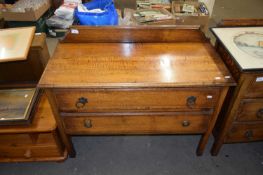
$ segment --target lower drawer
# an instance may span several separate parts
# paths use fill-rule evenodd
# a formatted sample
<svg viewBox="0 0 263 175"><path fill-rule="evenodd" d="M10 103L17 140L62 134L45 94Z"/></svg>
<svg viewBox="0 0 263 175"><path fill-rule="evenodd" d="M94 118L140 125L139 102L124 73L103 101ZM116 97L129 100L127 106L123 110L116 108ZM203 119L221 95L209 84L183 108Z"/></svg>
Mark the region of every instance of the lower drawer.
<svg viewBox="0 0 263 175"><path fill-rule="evenodd" d="M263 124L234 124L232 128L229 132L227 136L225 141L226 143L237 142L246 142L263 140Z"/></svg>
<svg viewBox="0 0 263 175"><path fill-rule="evenodd" d="M119 116L97 116L75 117L64 117L64 121L65 129L68 134L77 135L86 134L95 135L126 134L175 134L180 133L184 134L191 133L204 133L207 129L210 117L207 115L200 115L186 116L182 115L178 116L170 115L134 115L130 116L128 115L121 115Z"/></svg>
<svg viewBox="0 0 263 175"><path fill-rule="evenodd" d="M23 158L27 159L34 158L53 157L58 157L63 155L63 154L59 148L55 145L46 145L44 146L18 146L20 147L14 146L0 146L0 161L2 157L3 158Z"/></svg>

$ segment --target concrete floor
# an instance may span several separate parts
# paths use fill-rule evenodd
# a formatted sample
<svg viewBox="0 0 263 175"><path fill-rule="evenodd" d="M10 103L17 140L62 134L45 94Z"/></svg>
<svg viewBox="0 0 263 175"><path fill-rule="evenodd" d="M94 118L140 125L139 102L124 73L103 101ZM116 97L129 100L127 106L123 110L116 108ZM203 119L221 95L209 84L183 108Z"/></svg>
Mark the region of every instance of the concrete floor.
<svg viewBox="0 0 263 175"><path fill-rule="evenodd" d="M0 175L27 175L31 174L38 175L55 175L59 174L68 175L123 175L171 175L180 174L221 175L223 174L228 175L263 175L263 142L244 144L230 144L224 145L220 153L216 158L209 155L209 150L213 141L211 136L206 151L202 157L196 157L195 152L200 136L186 135L188 136L175 135L177 136L115 136L109 137L73 137L73 142L77 151L77 157L73 159L68 159L62 163L4 163L0 164ZM216 0L214 11L211 21L211 27L222 18L243 18L247 17L252 18L263 18L263 0ZM48 39L49 48L51 53L53 53L57 40L55 39Z"/></svg>

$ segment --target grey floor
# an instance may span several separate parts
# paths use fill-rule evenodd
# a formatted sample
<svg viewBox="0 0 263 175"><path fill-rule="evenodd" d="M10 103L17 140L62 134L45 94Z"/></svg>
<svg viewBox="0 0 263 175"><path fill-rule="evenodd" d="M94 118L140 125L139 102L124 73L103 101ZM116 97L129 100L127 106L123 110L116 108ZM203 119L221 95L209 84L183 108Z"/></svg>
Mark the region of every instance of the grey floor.
<svg viewBox="0 0 263 175"><path fill-rule="evenodd" d="M177 135L175 136L141 136L89 137L73 137L73 141L77 152L77 157L73 159L68 159L62 163L48 163L44 162L40 163L4 163L0 164L0 175L24 175L40 175L44 174L53 175L61 174L66 175L121 175L170 175L181 174L188 175L192 174L209 175L213 174L218 175L263 175L263 142L244 144L230 144L224 145L220 153L216 158L209 155L209 150L214 139L211 137L205 153L202 157L195 156L195 152L200 136L182 136ZM243 18L247 17L252 18L263 18L263 0L216 0L214 11L211 21L211 27L222 18ZM53 53L57 40L55 39L48 39L49 50Z"/></svg>

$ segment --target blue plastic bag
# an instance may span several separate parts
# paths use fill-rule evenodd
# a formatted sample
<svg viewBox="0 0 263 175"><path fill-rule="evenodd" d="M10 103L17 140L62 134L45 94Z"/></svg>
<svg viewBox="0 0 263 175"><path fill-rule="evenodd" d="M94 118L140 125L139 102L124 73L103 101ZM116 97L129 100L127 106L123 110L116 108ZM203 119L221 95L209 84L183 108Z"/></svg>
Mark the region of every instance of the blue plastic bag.
<svg viewBox="0 0 263 175"><path fill-rule="evenodd" d="M112 0L94 0L92 1L84 4L84 6L89 10L96 9L100 8L99 9L106 11L105 12L99 13L93 13L83 12L79 12L77 8L76 8L75 12L75 16L78 21L80 24L81 25L101 26L110 25L118 25L118 15L113 2Z"/></svg>

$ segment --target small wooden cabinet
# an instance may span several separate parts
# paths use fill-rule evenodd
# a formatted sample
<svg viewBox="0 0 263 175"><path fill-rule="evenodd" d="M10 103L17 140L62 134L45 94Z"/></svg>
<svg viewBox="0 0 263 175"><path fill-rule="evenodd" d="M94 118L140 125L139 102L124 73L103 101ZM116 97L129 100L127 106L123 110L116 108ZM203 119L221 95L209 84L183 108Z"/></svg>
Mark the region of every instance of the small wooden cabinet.
<svg viewBox="0 0 263 175"><path fill-rule="evenodd" d="M216 49L231 72L237 82L237 86L231 89L228 94L219 118L216 124L214 131L215 141L212 150L212 155L216 155L219 153L220 149L224 143L235 143L242 142L263 141L263 63L262 58L253 58L248 53L243 50L230 50L231 46L224 39L228 36L221 37L217 32L217 38ZM253 21L245 20L226 20L224 27L230 26L232 28L218 28L226 30L228 32L236 29L241 30L237 31L238 35L249 33L248 34L258 33L254 31L250 32L256 27L246 28L244 28L246 25L250 26L263 24L263 20L251 20ZM247 67L244 61L237 56L237 52L242 54L240 56L246 58L251 68ZM246 32L241 32L242 28L246 30ZM263 33L263 27L259 28ZM258 46L256 42L254 49ZM241 27L235 27L233 26L243 26ZM262 47L260 51L263 51Z"/></svg>
<svg viewBox="0 0 263 175"><path fill-rule="evenodd" d="M34 118L32 124L27 126L0 126L0 162L16 162L39 161L60 161L65 160L67 156L67 152L64 147L57 129L57 126L55 121L48 101L46 96L42 95L34 113Z"/></svg>
<svg viewBox="0 0 263 175"><path fill-rule="evenodd" d="M28 53L27 58L28 59L20 61L2 62L0 64L0 88L12 88L31 87L35 87L37 84L50 57L47 46L46 39L46 34L44 33L38 33L40 34L35 34Z"/></svg>
<svg viewBox="0 0 263 175"><path fill-rule="evenodd" d="M38 86L44 88L48 96L60 130L64 135L63 139L72 157L75 153L70 139L70 135L154 134L203 134L197 150L198 155L202 155L229 87L235 84L229 72L209 42L197 28L151 27L88 27L74 26L63 42L59 44L53 58L49 62Z"/></svg>

